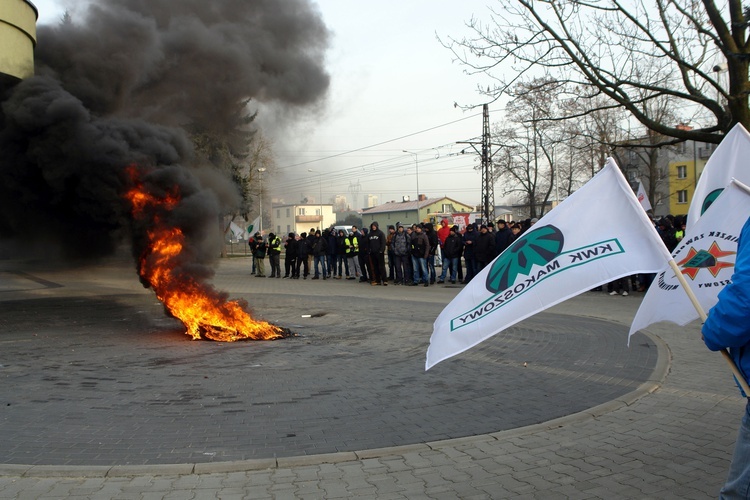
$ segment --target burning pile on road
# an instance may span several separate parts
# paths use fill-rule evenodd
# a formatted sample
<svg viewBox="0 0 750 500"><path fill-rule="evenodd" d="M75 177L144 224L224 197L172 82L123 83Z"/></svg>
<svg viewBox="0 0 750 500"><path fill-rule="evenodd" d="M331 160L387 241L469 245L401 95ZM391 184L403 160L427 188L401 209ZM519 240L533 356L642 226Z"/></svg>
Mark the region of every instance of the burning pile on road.
<svg viewBox="0 0 750 500"><path fill-rule="evenodd" d="M153 289L168 313L184 323L190 337L232 342L241 339L273 339L289 335L281 328L252 318L244 301L233 301L210 284L223 239L218 222L226 214L250 212L254 200L241 170L251 139L263 128L253 120L259 112L286 114L320 105L331 82L324 65L330 34L312 0L286 0L282 2L249 2L245 0L100 0L77 4L56 24L38 26L34 77L0 85L0 255L48 262L57 258L77 262L114 254L125 240L131 241L141 283Z"/></svg>
<svg viewBox="0 0 750 500"><path fill-rule="evenodd" d="M228 300L226 294L218 291L211 285L200 281L190 274L181 263L186 257L185 235L182 230L167 223L169 213L178 205L181 196L176 187L160 197L148 192L140 177L140 170L132 165L127 170L134 186L125 194L132 205L132 214L135 221L146 221L146 239L138 257L138 272L144 284L154 289L156 295L163 303L168 313L182 322L193 339L204 339L229 342L240 340L270 340L288 336L288 332L267 322L254 320L246 310L246 301Z"/></svg>

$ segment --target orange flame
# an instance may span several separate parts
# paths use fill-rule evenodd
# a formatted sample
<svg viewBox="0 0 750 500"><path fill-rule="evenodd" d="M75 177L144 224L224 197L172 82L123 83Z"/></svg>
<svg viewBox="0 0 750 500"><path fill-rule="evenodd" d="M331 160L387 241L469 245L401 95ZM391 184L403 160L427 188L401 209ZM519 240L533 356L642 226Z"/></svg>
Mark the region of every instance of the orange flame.
<svg viewBox="0 0 750 500"><path fill-rule="evenodd" d="M146 192L137 168L130 167L126 170L135 186L124 195L131 203L133 216L137 221L150 217L146 248L139 258L139 276L154 289L158 299L162 301L169 313L178 319L186 326L188 335L195 339L206 338L212 340L229 342L246 339L257 340L269 340L283 337L281 329L267 322L254 320L239 301L229 301L210 284L202 283L177 270L184 248L184 234L180 228L167 226L157 214L168 212L176 206L180 199L179 193L173 192L161 199Z"/></svg>

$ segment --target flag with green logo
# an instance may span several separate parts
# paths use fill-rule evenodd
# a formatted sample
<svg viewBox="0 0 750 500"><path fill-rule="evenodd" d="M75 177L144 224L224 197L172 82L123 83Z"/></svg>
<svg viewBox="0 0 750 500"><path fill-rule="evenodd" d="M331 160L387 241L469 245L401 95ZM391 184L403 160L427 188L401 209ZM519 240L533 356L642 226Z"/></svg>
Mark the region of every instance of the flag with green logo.
<svg viewBox="0 0 750 500"><path fill-rule="evenodd" d="M618 278L638 273L658 272L669 261L670 255L614 160L608 159L606 166L581 188L542 218L477 275L445 308L435 321L426 360L426 369L474 346L526 318L579 294Z"/></svg>
<svg viewBox="0 0 750 500"><path fill-rule="evenodd" d="M750 186L750 164L746 161L750 155L750 133L738 122L723 139L717 148L711 155L703 170L697 183L693 197L688 211L686 227L689 231L710 205L730 182L734 178Z"/></svg>
<svg viewBox="0 0 750 500"><path fill-rule="evenodd" d="M247 231L249 235L249 237L251 237L257 232L260 230L260 216L259 216L251 222L247 229Z"/></svg>
<svg viewBox="0 0 750 500"><path fill-rule="evenodd" d="M694 225L689 229L672 254L676 264L702 308L706 312L718 302L718 294L731 280L740 233L750 214L750 189L739 181L733 180ZM666 264L656 275L637 312L630 329L629 335L660 321L668 321L682 326L700 317L680 284L674 270Z"/></svg>

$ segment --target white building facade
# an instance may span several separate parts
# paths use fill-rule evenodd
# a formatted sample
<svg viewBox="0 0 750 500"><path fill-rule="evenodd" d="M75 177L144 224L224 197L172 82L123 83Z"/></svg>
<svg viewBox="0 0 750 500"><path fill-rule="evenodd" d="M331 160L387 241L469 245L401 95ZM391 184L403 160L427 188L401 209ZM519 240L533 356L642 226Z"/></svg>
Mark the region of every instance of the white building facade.
<svg viewBox="0 0 750 500"><path fill-rule="evenodd" d="M309 232L311 228L322 230L331 226L335 223L335 217L332 204L284 204L282 205L274 205L271 211L272 222L271 226L265 233L271 232L271 227L277 235L283 235L293 232L298 235L302 232Z"/></svg>

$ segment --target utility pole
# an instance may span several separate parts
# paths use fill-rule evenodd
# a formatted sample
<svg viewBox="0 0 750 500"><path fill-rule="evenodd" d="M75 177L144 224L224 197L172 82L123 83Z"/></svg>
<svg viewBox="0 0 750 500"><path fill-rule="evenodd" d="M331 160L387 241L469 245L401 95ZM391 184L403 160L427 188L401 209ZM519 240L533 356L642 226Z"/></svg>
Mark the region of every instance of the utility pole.
<svg viewBox="0 0 750 500"><path fill-rule="evenodd" d="M494 185L494 178L492 164L491 140L489 120L489 113L488 104L483 104L483 130L481 142L460 141L456 144L469 144L481 156L482 186L481 190L482 194L481 211L483 223L487 223L494 220L495 216ZM481 150L477 150L477 145L481 145Z"/></svg>
<svg viewBox="0 0 750 500"><path fill-rule="evenodd" d="M263 190L262 178L263 172L265 172L267 168L258 168L257 170L259 173L260 192L259 199L259 207L260 217L259 230L262 236L263 230L263 210L262 206Z"/></svg>

